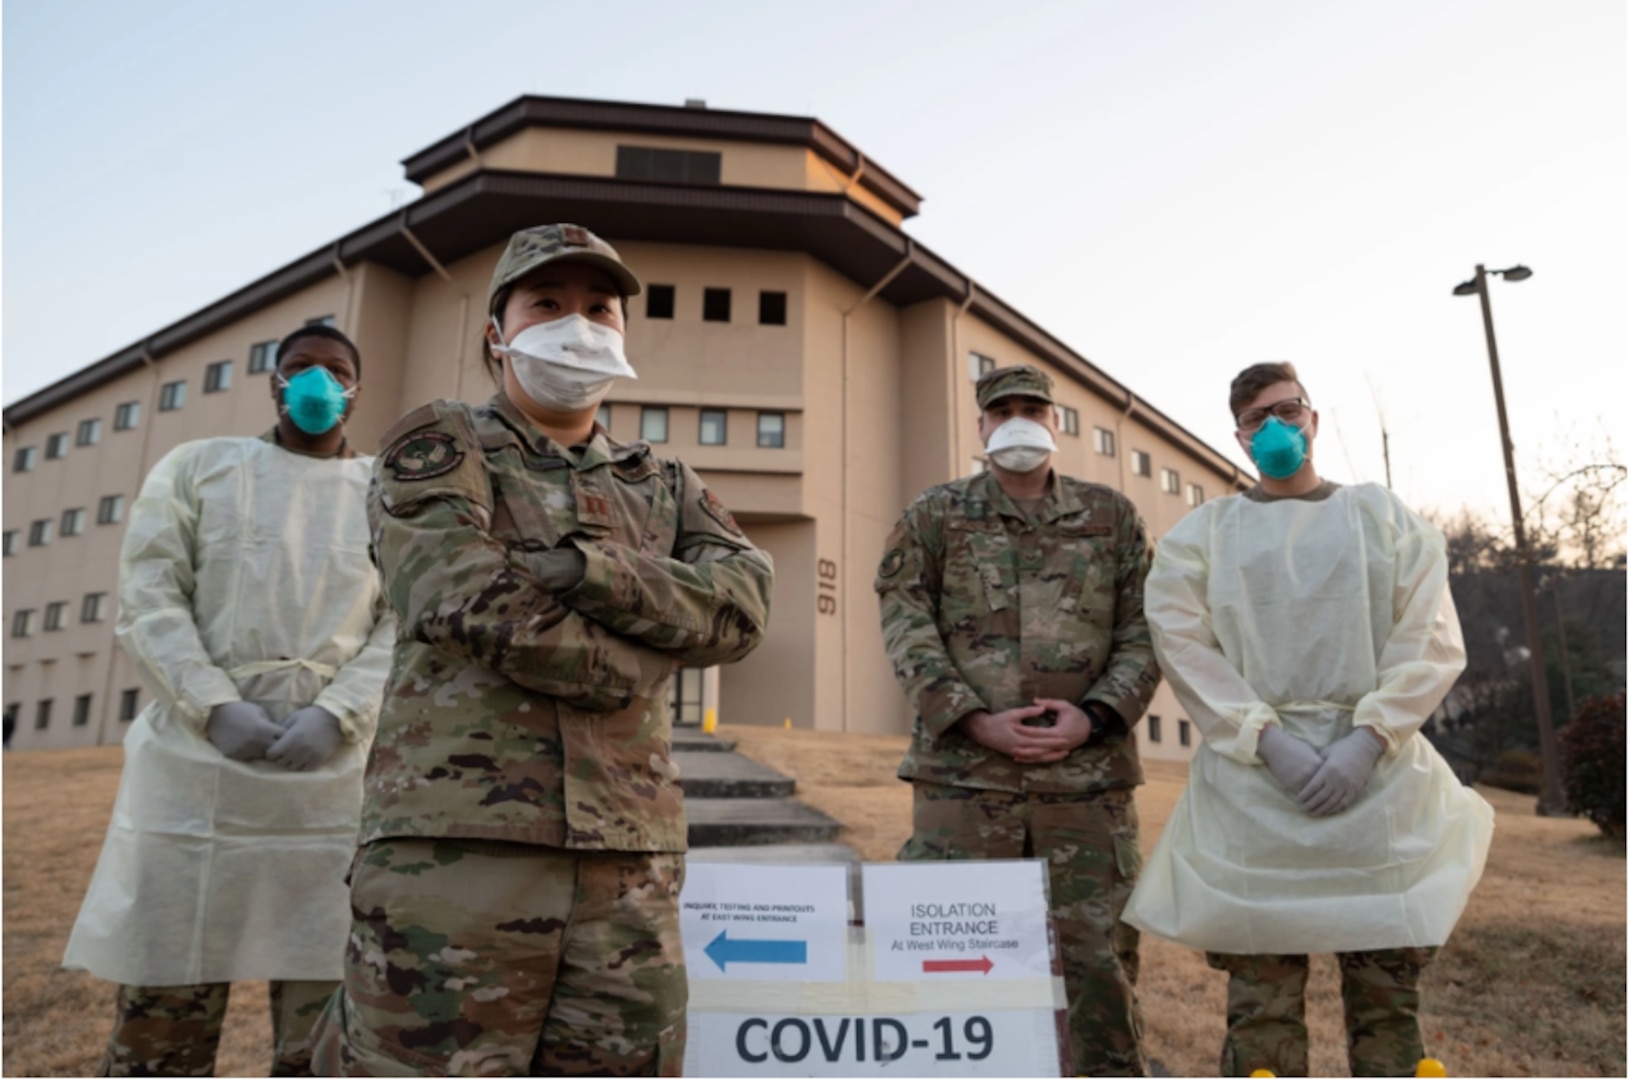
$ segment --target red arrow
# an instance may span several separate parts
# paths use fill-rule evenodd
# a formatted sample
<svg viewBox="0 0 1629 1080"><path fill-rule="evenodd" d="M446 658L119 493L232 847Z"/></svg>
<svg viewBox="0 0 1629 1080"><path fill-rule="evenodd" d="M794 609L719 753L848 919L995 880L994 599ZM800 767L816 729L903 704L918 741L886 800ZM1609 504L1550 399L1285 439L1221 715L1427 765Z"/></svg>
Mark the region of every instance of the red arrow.
<svg viewBox="0 0 1629 1080"><path fill-rule="evenodd" d="M993 967L993 963L985 956L975 960L924 960L922 966L924 973L977 971L987 975Z"/></svg>

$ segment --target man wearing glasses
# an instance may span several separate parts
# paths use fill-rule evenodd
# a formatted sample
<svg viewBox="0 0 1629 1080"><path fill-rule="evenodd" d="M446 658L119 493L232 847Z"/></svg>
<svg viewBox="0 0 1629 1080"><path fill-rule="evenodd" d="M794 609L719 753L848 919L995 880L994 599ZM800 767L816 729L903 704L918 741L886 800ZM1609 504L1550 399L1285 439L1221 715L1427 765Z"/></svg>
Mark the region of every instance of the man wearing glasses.
<svg viewBox="0 0 1629 1080"><path fill-rule="evenodd" d="M1183 519L1160 543L1146 586L1146 612L1161 669L1204 736L1184 795L1172 814L1124 916L1136 927L1207 952L1209 963L1230 974L1222 1075L1308 1075L1304 995L1310 951L1338 953L1352 1075L1412 1075L1424 1053L1418 1018L1420 973L1450 933L1482 871L1492 830L1492 808L1465 786L1418 731L1465 665L1463 642L1448 584L1444 539L1379 484L1341 486L1318 476L1313 454L1319 417L1291 364L1260 364L1244 370L1232 383L1230 401L1239 441L1260 468L1260 485L1236 497L1211 501Z"/></svg>

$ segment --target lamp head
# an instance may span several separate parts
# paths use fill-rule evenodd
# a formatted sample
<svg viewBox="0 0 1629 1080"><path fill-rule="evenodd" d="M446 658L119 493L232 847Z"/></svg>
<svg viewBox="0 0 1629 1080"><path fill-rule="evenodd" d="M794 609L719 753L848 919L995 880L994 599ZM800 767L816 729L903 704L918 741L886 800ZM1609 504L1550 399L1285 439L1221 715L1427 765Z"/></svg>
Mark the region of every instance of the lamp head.
<svg viewBox="0 0 1629 1080"><path fill-rule="evenodd" d="M1456 285L1453 290L1453 295L1458 296L1467 296L1477 294L1478 290L1477 284L1475 280L1471 280Z"/></svg>
<svg viewBox="0 0 1629 1080"><path fill-rule="evenodd" d="M1520 281L1525 280L1531 277L1533 273L1531 269L1522 265L1518 265L1501 272L1506 281Z"/></svg>

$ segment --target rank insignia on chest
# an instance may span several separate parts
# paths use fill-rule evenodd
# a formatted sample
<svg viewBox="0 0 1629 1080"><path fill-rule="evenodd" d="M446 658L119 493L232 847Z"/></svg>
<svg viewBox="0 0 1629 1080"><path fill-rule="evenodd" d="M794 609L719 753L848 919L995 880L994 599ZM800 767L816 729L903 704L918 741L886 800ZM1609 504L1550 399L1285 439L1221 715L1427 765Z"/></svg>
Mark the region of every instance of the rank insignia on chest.
<svg viewBox="0 0 1629 1080"><path fill-rule="evenodd" d="M740 536L744 534L730 511L711 491L707 489L702 495L699 501L700 506L705 513L716 521L728 532L733 535Z"/></svg>
<svg viewBox="0 0 1629 1080"><path fill-rule="evenodd" d="M430 479L447 473L458 467L465 458L452 435L436 431L421 431L407 434L387 452L384 463L391 473L392 478L399 481L418 481Z"/></svg>

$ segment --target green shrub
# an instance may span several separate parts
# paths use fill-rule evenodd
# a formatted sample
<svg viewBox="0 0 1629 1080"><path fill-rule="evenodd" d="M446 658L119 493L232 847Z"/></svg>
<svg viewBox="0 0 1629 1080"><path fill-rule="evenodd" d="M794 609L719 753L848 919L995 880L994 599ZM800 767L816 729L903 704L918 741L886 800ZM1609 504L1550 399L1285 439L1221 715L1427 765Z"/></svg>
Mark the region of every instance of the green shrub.
<svg viewBox="0 0 1629 1080"><path fill-rule="evenodd" d="M1561 733L1565 793L1571 809L1593 821L1608 837L1623 840L1625 825L1625 694L1621 691L1616 694L1587 700Z"/></svg>
<svg viewBox="0 0 1629 1080"><path fill-rule="evenodd" d="M1539 755L1525 750L1506 750L1500 754L1494 765L1482 771L1477 778L1479 783L1527 795L1539 795L1543 786L1543 775L1542 760Z"/></svg>

